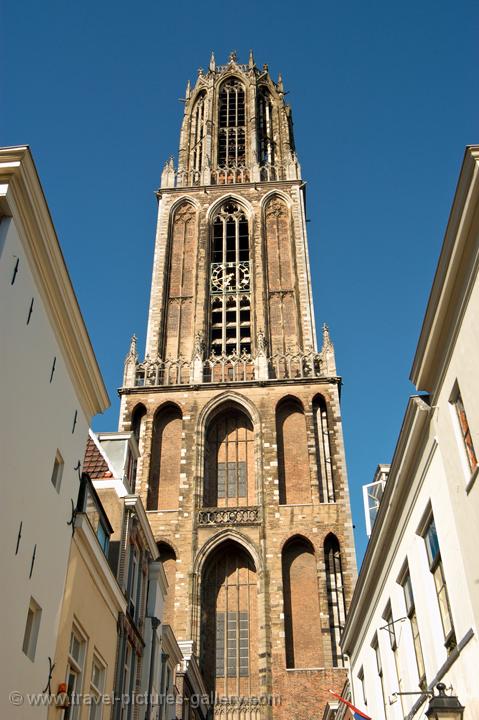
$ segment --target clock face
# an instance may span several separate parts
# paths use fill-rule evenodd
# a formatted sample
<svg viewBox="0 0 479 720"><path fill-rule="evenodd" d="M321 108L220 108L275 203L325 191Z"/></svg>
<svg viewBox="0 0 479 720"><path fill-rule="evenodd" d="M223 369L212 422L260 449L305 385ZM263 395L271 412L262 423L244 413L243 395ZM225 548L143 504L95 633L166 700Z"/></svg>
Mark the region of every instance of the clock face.
<svg viewBox="0 0 479 720"><path fill-rule="evenodd" d="M249 263L243 262L236 265L235 263L227 264L213 264L211 274L211 290L214 292L233 292L238 290L245 291L249 290L250 284Z"/></svg>

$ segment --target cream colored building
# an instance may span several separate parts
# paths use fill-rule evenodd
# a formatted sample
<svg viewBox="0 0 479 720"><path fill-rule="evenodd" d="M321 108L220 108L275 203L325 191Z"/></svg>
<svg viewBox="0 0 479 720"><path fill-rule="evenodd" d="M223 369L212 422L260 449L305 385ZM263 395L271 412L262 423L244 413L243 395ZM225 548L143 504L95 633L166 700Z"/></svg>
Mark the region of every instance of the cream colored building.
<svg viewBox="0 0 479 720"><path fill-rule="evenodd" d="M68 695L72 697L71 708L64 714L60 707L62 698L49 711L49 720L59 720L65 718L69 720L108 720L112 711L118 636L117 629L120 614L126 611L126 599L108 562L109 539L112 529L91 482L85 477L80 495L75 522L75 530L70 549L69 563L55 656L55 665L52 677L51 688L53 694L59 694L60 683L66 683Z"/></svg>
<svg viewBox="0 0 479 720"><path fill-rule="evenodd" d="M0 567L3 587L4 629L0 651L0 718L46 718L47 707L32 707L26 696L47 690L51 663L54 657L71 542L72 502L76 504L79 488L78 462L82 458L91 418L108 407L109 401L73 289L29 147L0 148L0 368L2 403L0 434L2 466L2 521L0 525Z"/></svg>
<svg viewBox="0 0 479 720"><path fill-rule="evenodd" d="M352 702L376 720L423 719L432 692L440 681L465 705L464 720L479 719L479 653L478 630L479 608L479 483L478 479L479 427L479 285L477 277L479 265L479 145L467 148L410 377L420 394L410 398L342 638L343 652L349 656Z"/></svg>

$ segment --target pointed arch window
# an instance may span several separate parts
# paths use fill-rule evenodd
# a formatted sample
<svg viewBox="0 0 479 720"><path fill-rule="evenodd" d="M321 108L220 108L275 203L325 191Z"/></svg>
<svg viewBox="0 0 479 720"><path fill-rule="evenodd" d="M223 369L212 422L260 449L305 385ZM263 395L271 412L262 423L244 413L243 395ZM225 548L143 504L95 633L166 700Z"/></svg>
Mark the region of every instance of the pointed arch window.
<svg viewBox="0 0 479 720"><path fill-rule="evenodd" d="M226 542L218 548L207 564L202 579L201 646L201 666L208 690L229 697L249 696L257 691L258 666L257 659L257 591L256 570L252 560L248 553L234 542Z"/></svg>
<svg viewBox="0 0 479 720"><path fill-rule="evenodd" d="M248 220L242 208L236 202L226 202L214 217L213 226L210 271L210 299L211 305L210 328L210 351L214 355L251 353L251 292L249 250L249 229Z"/></svg>
<svg viewBox="0 0 479 720"><path fill-rule="evenodd" d="M246 165L246 131L245 108L245 94L243 86L235 77L223 83L219 93L218 122L218 168L236 168Z"/></svg>
<svg viewBox="0 0 479 720"><path fill-rule="evenodd" d="M329 503L335 502L335 493L332 466L332 458L329 429L327 406L323 396L317 395L313 402L317 462L320 497L320 502Z"/></svg>
<svg viewBox="0 0 479 720"><path fill-rule="evenodd" d="M331 643L331 647L333 666L338 667L344 667L344 659L340 647L340 640L345 621L346 612L344 594L342 565L339 541L334 535L330 534L326 539L324 545L324 549L329 620Z"/></svg>
<svg viewBox="0 0 479 720"><path fill-rule="evenodd" d="M273 106L270 95L267 89L263 87L259 89L257 100L257 111L258 153L258 161L261 166L268 165L274 165L275 161L273 126Z"/></svg>
<svg viewBox="0 0 479 720"><path fill-rule="evenodd" d="M205 462L205 482L204 503L205 507L235 507L255 504L256 499L254 477L254 437L253 426L248 416L243 412L233 406L227 408L216 416L207 431L207 438Z"/></svg>
<svg viewBox="0 0 479 720"><path fill-rule="evenodd" d="M199 94L195 104L191 118L190 141L190 169L194 171L200 171L202 167L204 142L206 131L206 91Z"/></svg>

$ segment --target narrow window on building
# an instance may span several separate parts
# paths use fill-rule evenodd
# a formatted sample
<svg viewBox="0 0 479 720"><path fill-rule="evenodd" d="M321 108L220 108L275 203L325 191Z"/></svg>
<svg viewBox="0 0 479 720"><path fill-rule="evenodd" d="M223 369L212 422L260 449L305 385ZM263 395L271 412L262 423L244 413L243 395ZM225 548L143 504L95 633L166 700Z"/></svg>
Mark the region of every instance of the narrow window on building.
<svg viewBox="0 0 479 720"><path fill-rule="evenodd" d="M93 658L92 665L90 686L91 706L90 704L89 720L101 720L102 716L102 696L104 692L106 668L103 662L102 662L95 653Z"/></svg>
<svg viewBox="0 0 479 720"><path fill-rule="evenodd" d="M137 609L138 605L138 593L140 570L140 555L139 550L136 545L130 545L129 564L127 589L128 607L128 611L132 619L136 620Z"/></svg>
<svg viewBox="0 0 479 720"><path fill-rule="evenodd" d="M426 691L427 685L425 667L416 612L411 580L408 569L402 580L402 586L404 594L407 615L409 619L415 653L418 676L418 683L421 690Z"/></svg>
<svg viewBox="0 0 479 720"><path fill-rule="evenodd" d="M25 654L30 660L34 661L42 611L39 605L32 597L30 600L26 622L22 649Z"/></svg>
<svg viewBox="0 0 479 720"><path fill-rule="evenodd" d="M340 647L340 640L345 621L346 610L345 604L341 556L339 543L337 539L333 534L329 534L326 539L324 545L324 551L327 589L329 620L333 665L339 667L344 667L344 659Z"/></svg>
<svg viewBox="0 0 479 720"><path fill-rule="evenodd" d="M123 664L121 668L121 680L122 684L121 693L121 701L120 720L130 720L132 716L133 706L130 701L134 689L135 681L135 662L136 656L132 644L126 639L123 660Z"/></svg>
<svg viewBox="0 0 479 720"><path fill-rule="evenodd" d="M380 681L382 702L383 706L384 716L386 718L388 717L386 700L386 696L384 678L382 662L381 655L379 647L377 634L375 634L371 643L371 647L373 648L375 654L377 670L378 676Z"/></svg>
<svg viewBox="0 0 479 720"><path fill-rule="evenodd" d="M456 640L449 599L438 538L434 517L431 515L423 533L429 564L430 570L433 576L441 618L445 641L445 645L449 652L456 646Z"/></svg>
<svg viewBox="0 0 479 720"><path fill-rule="evenodd" d="M390 646L393 654L397 680L398 684L398 690L401 694L403 690L403 681L399 655L398 650L398 645L396 631L396 627L392 612L391 604L389 602L383 615L383 618L385 622L384 630L388 634ZM401 706L403 703L403 696L400 695Z"/></svg>
<svg viewBox="0 0 479 720"><path fill-rule="evenodd" d="M361 688L361 692L363 704L367 707L367 697L365 685L364 671L363 667L361 667L358 673L358 679L360 683Z"/></svg>
<svg viewBox="0 0 479 720"><path fill-rule="evenodd" d="M59 450L57 450L54 462L51 478L51 482L53 486L58 493L60 492L61 481L64 467L64 463L63 459Z"/></svg>
<svg viewBox="0 0 479 720"><path fill-rule="evenodd" d="M320 494L320 501L326 503L335 502L335 493L333 479L329 428L327 408L325 400L323 396L317 395L313 402L313 407L315 427L316 452L317 458L319 490Z"/></svg>
<svg viewBox="0 0 479 720"><path fill-rule="evenodd" d="M131 429L135 438L139 450L140 452L140 442L146 418L146 407L141 403L135 407L132 414L131 425ZM132 461L131 474L131 489L134 494L137 483L138 460L136 459Z"/></svg>
<svg viewBox="0 0 479 720"><path fill-rule="evenodd" d="M191 118L190 141L190 170L195 171L200 171L202 167L203 147L206 128L206 92L201 92L195 103Z"/></svg>
<svg viewBox="0 0 479 720"><path fill-rule="evenodd" d="M248 220L243 210L237 203L227 202L219 210L213 221L213 226L210 271L210 299L211 305L210 328L210 350L213 355L238 355L251 353L251 292L249 250L249 231Z"/></svg>
<svg viewBox="0 0 479 720"><path fill-rule="evenodd" d="M257 117L258 139L258 161L261 166L270 165L274 165L275 160L273 126L273 106L269 92L265 87L261 87L258 92L257 101ZM277 179L274 177L266 177L262 179Z"/></svg>
<svg viewBox="0 0 479 720"><path fill-rule="evenodd" d="M245 165L246 157L246 131L245 108L245 95L243 86L237 79L233 78L223 83L219 94L218 137L218 168L237 168Z"/></svg>
<svg viewBox="0 0 479 720"><path fill-rule="evenodd" d="M470 474L474 473L478 466L477 458L473 443L469 424L460 390L457 385L451 398L451 402L454 407L458 432L460 437L461 449Z"/></svg>
<svg viewBox="0 0 479 720"><path fill-rule="evenodd" d="M70 705L65 711L64 716L64 720L78 720L80 716L81 708L78 697L82 692L86 646L86 640L79 630L74 626L71 633L68 660L66 681L67 687L67 693L71 701Z"/></svg>

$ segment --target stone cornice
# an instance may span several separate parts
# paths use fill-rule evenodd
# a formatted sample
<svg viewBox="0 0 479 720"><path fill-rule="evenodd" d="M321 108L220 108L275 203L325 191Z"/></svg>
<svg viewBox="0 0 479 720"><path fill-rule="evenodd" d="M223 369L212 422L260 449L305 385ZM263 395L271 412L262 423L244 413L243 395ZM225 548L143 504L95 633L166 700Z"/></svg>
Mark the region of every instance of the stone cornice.
<svg viewBox="0 0 479 720"><path fill-rule="evenodd" d="M467 147L464 158L428 303L410 375L411 380L418 390L429 392L434 400L440 387L443 375L449 361L473 285L477 275L479 264L479 235L477 231L479 200L479 145Z"/></svg>
<svg viewBox="0 0 479 720"><path fill-rule="evenodd" d="M28 263L64 358L70 376L83 410L88 420L94 415L104 411L110 404L108 396L68 272L30 150L27 146L0 148L0 215L12 217L20 236Z"/></svg>

